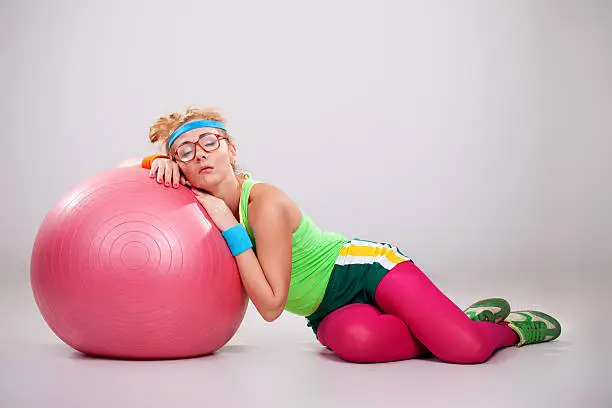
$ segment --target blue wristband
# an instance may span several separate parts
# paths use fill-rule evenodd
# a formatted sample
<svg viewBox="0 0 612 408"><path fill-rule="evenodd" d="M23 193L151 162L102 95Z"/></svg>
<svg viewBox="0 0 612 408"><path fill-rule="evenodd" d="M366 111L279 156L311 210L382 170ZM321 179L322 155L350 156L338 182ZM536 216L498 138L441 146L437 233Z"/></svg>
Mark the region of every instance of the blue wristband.
<svg viewBox="0 0 612 408"><path fill-rule="evenodd" d="M241 224L238 224L222 232L222 234L226 241L228 245L233 256L236 256L249 249L252 248L252 243L246 231L245 227Z"/></svg>

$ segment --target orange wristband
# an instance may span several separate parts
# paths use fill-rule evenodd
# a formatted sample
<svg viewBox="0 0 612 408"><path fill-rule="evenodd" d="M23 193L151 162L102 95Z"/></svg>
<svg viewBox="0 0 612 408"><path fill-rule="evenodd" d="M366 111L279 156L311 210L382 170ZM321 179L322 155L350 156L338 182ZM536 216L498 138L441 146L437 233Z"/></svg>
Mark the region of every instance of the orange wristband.
<svg viewBox="0 0 612 408"><path fill-rule="evenodd" d="M150 169L153 161L158 158L169 158L168 156L164 155L155 154L143 158L141 164L142 167L145 168Z"/></svg>

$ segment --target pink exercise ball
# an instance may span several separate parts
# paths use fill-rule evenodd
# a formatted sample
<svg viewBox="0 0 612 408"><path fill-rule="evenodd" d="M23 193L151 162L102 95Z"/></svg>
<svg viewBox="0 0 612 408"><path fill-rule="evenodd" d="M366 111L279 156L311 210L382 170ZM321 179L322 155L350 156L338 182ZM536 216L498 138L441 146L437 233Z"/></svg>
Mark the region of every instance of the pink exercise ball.
<svg viewBox="0 0 612 408"><path fill-rule="evenodd" d="M38 308L49 327L64 343L85 354L104 357L134 359L168 359L200 356L212 353L224 346L237 331L245 315L248 300L234 259L220 232L188 188L181 186L177 189L160 185L143 168L119 168L96 174L74 188L61 198L46 215L40 227L33 246L31 261L31 285Z"/></svg>

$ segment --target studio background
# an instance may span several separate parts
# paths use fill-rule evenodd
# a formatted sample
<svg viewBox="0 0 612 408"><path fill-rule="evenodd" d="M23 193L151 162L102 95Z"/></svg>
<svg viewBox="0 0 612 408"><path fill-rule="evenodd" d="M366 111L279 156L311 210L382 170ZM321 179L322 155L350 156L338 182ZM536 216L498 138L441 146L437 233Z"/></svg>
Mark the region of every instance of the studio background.
<svg viewBox="0 0 612 408"><path fill-rule="evenodd" d="M0 2L0 113L4 154L1 164L3 182L0 293L1 314L0 399L12 407L36 406L40 398L67 407L94 395L87 405L111 403L92 389L79 396L57 391L63 374L79 382L85 369L91 378L127 388L132 371L143 366L117 364L128 372L116 374L106 362L76 361L39 316L29 285L29 263L33 242L44 215L66 191L89 176L156 151L148 141L148 128L158 117L191 106L220 107L237 142L239 166L258 179L273 183L289 193L320 227L356 237L395 243L462 307L481 297L507 296L520 308L539 308L561 318L567 356L562 371L548 366L546 374L557 373L553 398L569 403L590 401L595 406L610 399L597 372L610 353L597 354L578 341L585 332L597 336L597 319L589 314L587 325L582 312L607 296L610 286L612 227L612 137L612 3L607 1L380 1L172 1L5 1ZM274 324L265 323L251 307L232 344L242 345L248 364L282 360L289 373L306 364L297 382L311 385L322 369L318 346L303 318L286 313ZM365 369L337 364L338 377L329 375L327 384L335 384L337 399L320 397L319 404L353 401L348 395ZM457 367L408 368L410 363L376 366L378 380L409 370L412 381L428 381L421 373L459 372ZM441 404L454 393L428 395L417 387L414 398ZM251 398L271 404L266 393L245 391L230 398ZM169 404L173 395L160 392L149 404ZM135 392L118 393L121 403L140 401ZM375 401L374 390L354 400L356 404ZM163 382L146 369L146 387ZM267 376L288 382L284 372L275 371ZM180 374L186 362L165 368ZM34 377L38 392L27 391ZM202 400L184 395L185 404ZM288 358L298 349L301 361ZM353 377L352 385L337 379Z"/></svg>

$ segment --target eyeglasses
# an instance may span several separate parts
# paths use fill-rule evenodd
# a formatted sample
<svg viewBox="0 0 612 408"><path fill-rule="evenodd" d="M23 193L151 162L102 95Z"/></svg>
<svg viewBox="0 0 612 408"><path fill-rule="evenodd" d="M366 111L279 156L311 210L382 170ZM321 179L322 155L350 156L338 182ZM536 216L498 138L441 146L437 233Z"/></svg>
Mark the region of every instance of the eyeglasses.
<svg viewBox="0 0 612 408"><path fill-rule="evenodd" d="M217 150L220 146L220 140L228 138L215 133L205 133L200 136L197 143L205 152L209 153ZM196 143L192 142L185 142L176 149L175 153L177 160L186 163L194 159L196 154Z"/></svg>

